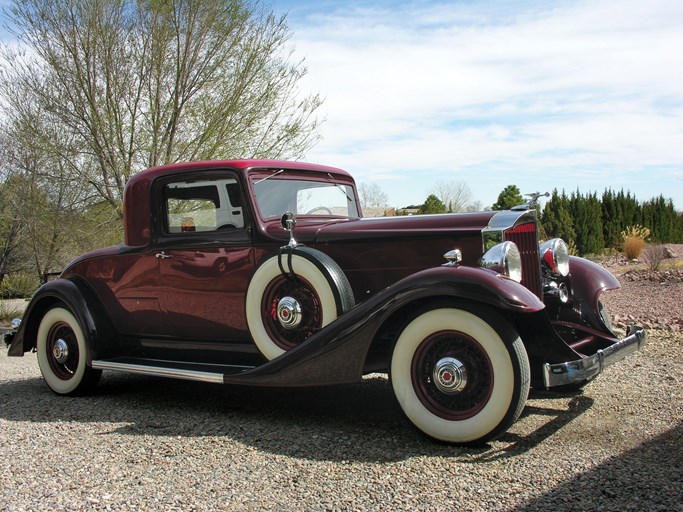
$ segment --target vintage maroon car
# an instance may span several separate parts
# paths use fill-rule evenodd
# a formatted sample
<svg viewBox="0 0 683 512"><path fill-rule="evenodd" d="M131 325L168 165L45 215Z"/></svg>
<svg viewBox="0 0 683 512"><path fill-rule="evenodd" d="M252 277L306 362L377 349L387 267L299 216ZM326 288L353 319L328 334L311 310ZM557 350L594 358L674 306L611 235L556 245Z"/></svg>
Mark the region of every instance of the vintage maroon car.
<svg viewBox="0 0 683 512"><path fill-rule="evenodd" d="M388 372L398 403L412 423L424 433L439 440L462 443L489 440L504 432L522 413L530 386L578 388L645 342L644 330L633 327L621 341L613 332L599 297L603 291L620 287L613 275L587 260L568 256L567 246L558 238L539 245L536 212L524 206L508 211L363 219L353 178L344 171L330 167L278 161L219 161L171 165L142 171L127 183L124 200L125 244L88 253L72 262L57 279L42 286L32 299L8 352L13 357L35 349L43 377L55 394L68 395L91 391L103 369L235 385L310 386L356 382L369 372Z"/></svg>

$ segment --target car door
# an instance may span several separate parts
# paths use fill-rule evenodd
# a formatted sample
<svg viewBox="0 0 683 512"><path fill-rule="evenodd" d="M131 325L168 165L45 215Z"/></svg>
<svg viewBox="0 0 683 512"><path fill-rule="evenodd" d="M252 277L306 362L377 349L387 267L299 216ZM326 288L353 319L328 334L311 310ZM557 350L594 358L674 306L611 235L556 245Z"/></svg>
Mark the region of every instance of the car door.
<svg viewBox="0 0 683 512"><path fill-rule="evenodd" d="M197 339L227 340L249 342L244 309L244 299L249 281L254 269L254 259L251 232L246 222L238 176L227 172L192 175L166 179L154 188L159 201L158 210L160 217L156 257L159 261L160 287L160 303L165 316L165 330L175 338L190 340Z"/></svg>

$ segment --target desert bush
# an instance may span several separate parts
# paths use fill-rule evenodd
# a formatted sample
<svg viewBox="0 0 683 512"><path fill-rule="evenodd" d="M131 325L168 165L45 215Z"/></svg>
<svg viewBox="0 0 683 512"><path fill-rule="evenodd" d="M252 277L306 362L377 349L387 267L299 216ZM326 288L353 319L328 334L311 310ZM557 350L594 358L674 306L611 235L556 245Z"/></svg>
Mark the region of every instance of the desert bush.
<svg viewBox="0 0 683 512"><path fill-rule="evenodd" d="M644 226L634 225L621 232L621 235L623 243L623 252L628 260L634 260L639 258L642 252L645 247L650 234L650 230Z"/></svg>
<svg viewBox="0 0 683 512"><path fill-rule="evenodd" d="M36 276L25 273L7 274L0 284L0 299L28 298L33 294L40 284Z"/></svg>
<svg viewBox="0 0 683 512"><path fill-rule="evenodd" d="M659 244L657 245L649 245L645 247L642 253L642 259L648 266L651 271L656 271L660 270L662 262L667 258L666 246Z"/></svg>
<svg viewBox="0 0 683 512"><path fill-rule="evenodd" d="M16 318L22 318L24 308L4 301L0 300L0 324L9 323Z"/></svg>

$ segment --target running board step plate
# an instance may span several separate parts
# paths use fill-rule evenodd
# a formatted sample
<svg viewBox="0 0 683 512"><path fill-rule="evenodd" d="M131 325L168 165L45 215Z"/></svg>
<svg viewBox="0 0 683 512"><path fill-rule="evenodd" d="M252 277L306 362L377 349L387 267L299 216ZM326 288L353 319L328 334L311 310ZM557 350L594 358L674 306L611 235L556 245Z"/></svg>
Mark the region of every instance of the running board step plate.
<svg viewBox="0 0 683 512"><path fill-rule="evenodd" d="M173 378L177 379L222 384L224 383L224 377L226 373L231 374L239 373L254 368L251 366L227 366L219 368L222 371L205 371L161 365L159 361L149 362L152 364L145 364L126 362L99 360L94 360L92 363L92 369L119 371L129 373L152 376ZM211 366L212 370L219 370L215 366Z"/></svg>

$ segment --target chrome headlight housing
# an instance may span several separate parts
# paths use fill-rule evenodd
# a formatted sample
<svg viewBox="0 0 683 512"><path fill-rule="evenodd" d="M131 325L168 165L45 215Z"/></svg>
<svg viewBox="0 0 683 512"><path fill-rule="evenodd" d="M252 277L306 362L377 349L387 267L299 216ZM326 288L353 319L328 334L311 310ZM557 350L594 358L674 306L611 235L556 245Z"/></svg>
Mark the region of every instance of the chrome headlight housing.
<svg viewBox="0 0 683 512"><path fill-rule="evenodd" d="M521 282L522 278L522 269L521 256L518 248L514 242L507 241L498 244L487 251L482 257L480 261L480 265L485 268L489 268L507 276L517 282Z"/></svg>
<svg viewBox="0 0 683 512"><path fill-rule="evenodd" d="M559 275L565 277L569 274L569 252L566 244L561 238L555 238L542 243L540 246L540 253L541 259L546 268L553 274Z"/></svg>

